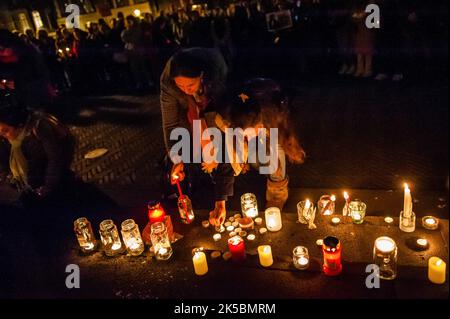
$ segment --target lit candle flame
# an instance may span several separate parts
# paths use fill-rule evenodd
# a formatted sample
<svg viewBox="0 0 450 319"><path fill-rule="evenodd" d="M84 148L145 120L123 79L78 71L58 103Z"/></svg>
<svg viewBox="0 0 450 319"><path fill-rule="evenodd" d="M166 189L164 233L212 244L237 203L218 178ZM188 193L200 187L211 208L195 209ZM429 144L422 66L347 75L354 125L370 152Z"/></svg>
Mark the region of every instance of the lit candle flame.
<svg viewBox="0 0 450 319"><path fill-rule="evenodd" d="M344 195L343 195L346 201L349 199L349 196L347 192L345 191L344 190Z"/></svg>
<svg viewBox="0 0 450 319"><path fill-rule="evenodd" d="M330 197L331 201L336 201L336 196L335 195L331 195L331 199Z"/></svg>
<svg viewBox="0 0 450 319"><path fill-rule="evenodd" d="M440 266L442 264L442 260L440 258L436 263L437 266Z"/></svg>
<svg viewBox="0 0 450 319"><path fill-rule="evenodd" d="M308 198L307 200L306 198L305 209L309 209L311 207L311 203Z"/></svg>
<svg viewBox="0 0 450 319"><path fill-rule="evenodd" d="M407 183L404 183L405 192L410 192L410 190Z"/></svg>

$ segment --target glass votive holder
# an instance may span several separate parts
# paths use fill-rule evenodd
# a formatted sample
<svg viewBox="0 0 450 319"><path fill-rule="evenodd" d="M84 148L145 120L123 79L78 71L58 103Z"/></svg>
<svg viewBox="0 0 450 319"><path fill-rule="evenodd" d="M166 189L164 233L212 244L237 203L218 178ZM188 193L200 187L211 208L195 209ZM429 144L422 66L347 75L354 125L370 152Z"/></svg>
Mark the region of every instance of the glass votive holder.
<svg viewBox="0 0 450 319"><path fill-rule="evenodd" d="M373 253L373 263L379 267L379 278L387 280L392 280L396 277L397 273L397 247L395 242L392 238L385 236L381 236L383 237L378 237L375 241Z"/></svg>
<svg viewBox="0 0 450 319"><path fill-rule="evenodd" d="M254 218L259 215L258 214L258 209L256 195L252 193L246 193L241 196L241 208L243 216L246 217Z"/></svg>
<svg viewBox="0 0 450 319"><path fill-rule="evenodd" d="M274 232L279 231L282 227L282 222L280 209L276 207L270 207L265 210L265 218L266 226L269 231Z"/></svg>
<svg viewBox="0 0 450 319"><path fill-rule="evenodd" d="M128 219L123 221L121 225L121 231L124 243L126 247L129 254L133 256L138 256L143 253L145 247L138 226L133 219Z"/></svg>
<svg viewBox="0 0 450 319"><path fill-rule="evenodd" d="M318 206L319 214L324 215L330 215L334 214L335 210L335 203L336 199L335 195L322 195L319 200L317 204Z"/></svg>
<svg viewBox="0 0 450 319"><path fill-rule="evenodd" d="M156 260L166 260L170 258L172 254L172 249L167 231L167 230L163 222L157 222L151 225L151 240Z"/></svg>
<svg viewBox="0 0 450 319"><path fill-rule="evenodd" d="M312 202L307 199L308 200L298 202L297 207L298 217L298 221L303 224L308 224L311 219L313 219L314 213L314 206Z"/></svg>
<svg viewBox="0 0 450 319"><path fill-rule="evenodd" d="M88 253L94 251L96 247L97 243L94 235L91 224L88 219L84 217L81 217L74 221L74 230L80 247L83 252Z"/></svg>
<svg viewBox="0 0 450 319"><path fill-rule="evenodd" d="M416 216L414 212L410 212L409 214L405 214L404 211L401 211L400 213L399 224L399 229L405 232L414 232L415 230Z"/></svg>
<svg viewBox="0 0 450 319"><path fill-rule="evenodd" d="M366 204L363 202L359 200L354 200L349 203L349 214L352 219L353 224L362 224L364 220L366 213Z"/></svg>
<svg viewBox="0 0 450 319"><path fill-rule="evenodd" d="M439 226L439 219L435 217L431 216L426 216L422 218L422 226L426 229L430 230L434 230L438 228Z"/></svg>
<svg viewBox="0 0 450 319"><path fill-rule="evenodd" d="M182 222L186 224L190 224L194 219L195 217L193 209L191 200L190 199L187 195L184 194L179 197L178 202L178 208L180 216Z"/></svg>
<svg viewBox="0 0 450 319"><path fill-rule="evenodd" d="M123 252L123 246L119 234L117 227L111 219L101 221L99 231L104 253L108 256L115 256Z"/></svg>
<svg viewBox="0 0 450 319"><path fill-rule="evenodd" d="M298 246L294 248L293 253L293 260L294 266L298 269L303 270L308 268L310 264L309 259L309 255L308 250L306 247L302 246Z"/></svg>

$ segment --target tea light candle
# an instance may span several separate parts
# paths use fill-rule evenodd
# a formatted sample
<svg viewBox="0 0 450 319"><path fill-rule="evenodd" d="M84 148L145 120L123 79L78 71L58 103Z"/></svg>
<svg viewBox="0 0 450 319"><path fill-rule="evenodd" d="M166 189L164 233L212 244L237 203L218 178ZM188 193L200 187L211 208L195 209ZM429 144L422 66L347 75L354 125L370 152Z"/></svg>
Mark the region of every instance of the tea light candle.
<svg viewBox="0 0 450 319"><path fill-rule="evenodd" d="M237 227L239 226L239 222L235 221L232 223L232 226L236 228Z"/></svg>
<svg viewBox="0 0 450 319"><path fill-rule="evenodd" d="M431 257L428 262L428 277L431 282L437 284L441 284L445 283L446 279L446 263L441 259L437 257Z"/></svg>
<svg viewBox="0 0 450 319"><path fill-rule="evenodd" d="M236 232L233 231L228 234L230 235L228 236L233 237L237 235Z"/></svg>
<svg viewBox="0 0 450 319"><path fill-rule="evenodd" d="M420 238L416 240L416 243L419 248L424 249L428 247L428 241L426 239Z"/></svg>
<svg viewBox="0 0 450 319"><path fill-rule="evenodd" d="M282 227L282 223L280 209L276 207L269 207L265 212L265 217L266 225L268 230L274 232L279 231Z"/></svg>
<svg viewBox="0 0 450 319"><path fill-rule="evenodd" d="M263 221L262 218L258 217L256 219L255 217L254 223L255 221L256 225L261 225Z"/></svg>
<svg viewBox="0 0 450 319"><path fill-rule="evenodd" d="M235 214L233 217L236 219L241 218L241 215L239 214Z"/></svg>
<svg viewBox="0 0 450 319"><path fill-rule="evenodd" d="M166 254L168 250L166 249L168 248L162 247L158 250L159 255L162 255Z"/></svg>
<svg viewBox="0 0 450 319"><path fill-rule="evenodd" d="M331 222L335 225L339 224L340 222L340 218L339 217L335 217L331 219Z"/></svg>
<svg viewBox="0 0 450 319"><path fill-rule="evenodd" d="M247 236L247 240L251 241L255 240L256 236L254 234L250 234Z"/></svg>
<svg viewBox="0 0 450 319"><path fill-rule="evenodd" d="M437 229L439 224L439 220L436 218L432 216L426 216L422 218L422 224L424 228L429 230L433 230Z"/></svg>
<svg viewBox="0 0 450 319"><path fill-rule="evenodd" d="M259 230L260 234L265 234L267 231L267 229L263 227L264 228L260 228Z"/></svg>
<svg viewBox="0 0 450 319"><path fill-rule="evenodd" d="M201 275L205 275L208 271L208 268L206 256L204 252L198 251L200 252L196 252L193 257L193 262L195 274L201 276Z"/></svg>
<svg viewBox="0 0 450 319"><path fill-rule="evenodd" d="M260 264L264 267L268 267L272 265L273 264L273 260L271 246L267 245L260 245L262 246L258 246L258 252Z"/></svg>
<svg viewBox="0 0 450 319"><path fill-rule="evenodd" d="M111 248L111 249L116 251L117 250L121 249L122 246L121 243L114 243Z"/></svg>
<svg viewBox="0 0 450 319"><path fill-rule="evenodd" d="M243 237L247 236L247 232L245 231L241 231L237 234L242 237Z"/></svg>
<svg viewBox="0 0 450 319"><path fill-rule="evenodd" d="M234 217L230 217L229 219L229 223L230 221L231 223L235 221L235 218Z"/></svg>
<svg viewBox="0 0 450 319"><path fill-rule="evenodd" d="M226 229L229 233L230 232L234 230L234 226L230 225L231 226L226 227Z"/></svg>
<svg viewBox="0 0 450 319"><path fill-rule="evenodd" d="M392 224L394 221L395 220L391 217L385 217L384 220L387 224Z"/></svg>
<svg viewBox="0 0 450 319"><path fill-rule="evenodd" d="M243 230L239 227L237 228L236 228L233 230L237 233L241 232Z"/></svg>
<svg viewBox="0 0 450 319"><path fill-rule="evenodd" d="M202 225L204 228L208 228L210 224L209 221L205 220L203 222L202 220Z"/></svg>
<svg viewBox="0 0 450 319"><path fill-rule="evenodd" d="M217 233L213 235L213 237L214 241L218 241L221 240L221 234L219 233Z"/></svg>
<svg viewBox="0 0 450 319"><path fill-rule="evenodd" d="M240 261L246 258L245 247L244 242L242 238L238 236L233 236L228 240L228 244L229 250L232 256L233 261Z"/></svg>

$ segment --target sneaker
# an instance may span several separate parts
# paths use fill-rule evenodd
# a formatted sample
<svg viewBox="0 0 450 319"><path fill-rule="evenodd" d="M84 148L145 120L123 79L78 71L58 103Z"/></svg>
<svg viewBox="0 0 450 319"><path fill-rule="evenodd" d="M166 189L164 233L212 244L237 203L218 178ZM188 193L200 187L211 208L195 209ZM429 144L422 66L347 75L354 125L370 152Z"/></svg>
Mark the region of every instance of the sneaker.
<svg viewBox="0 0 450 319"><path fill-rule="evenodd" d="M379 73L374 79L374 80L381 81L385 80L389 77L387 75L383 73Z"/></svg>
<svg viewBox="0 0 450 319"><path fill-rule="evenodd" d="M397 73L399 74L394 74L392 78L392 81L397 82L403 80L403 74Z"/></svg>

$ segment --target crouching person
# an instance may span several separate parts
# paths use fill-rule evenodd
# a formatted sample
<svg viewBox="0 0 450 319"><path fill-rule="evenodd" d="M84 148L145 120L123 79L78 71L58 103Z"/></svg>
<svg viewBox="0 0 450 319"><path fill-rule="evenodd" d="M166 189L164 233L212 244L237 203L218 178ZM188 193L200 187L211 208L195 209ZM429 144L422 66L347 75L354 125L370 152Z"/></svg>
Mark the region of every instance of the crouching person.
<svg viewBox="0 0 450 319"><path fill-rule="evenodd" d="M304 162L305 154L288 119L288 110L287 99L278 85L274 81L267 79L255 79L245 83L243 87L228 94L229 100L219 112L206 115L208 127L216 127L221 131L225 141L223 148L224 152L228 154L228 160L220 159L207 163L202 163L204 171L212 174L215 190L215 208L210 214L210 222L217 226L223 223L226 218L226 202L229 196L233 196L234 178L247 171L251 166L260 170L260 173L267 174L266 199L266 207L278 207L282 210L288 198L288 186L289 180L286 170L286 157L293 163L299 164ZM235 154L238 143L235 138L227 138L226 134L237 128L241 128L243 132L243 146L239 154ZM255 151L254 145L261 147L266 147L265 155L271 154L269 163L264 163ZM261 129L264 133L262 140L258 133Z"/></svg>
<svg viewBox="0 0 450 319"><path fill-rule="evenodd" d="M0 173L4 180L8 182L17 189L19 202L26 208L35 208L44 204L48 204L54 206L69 196L69 184L73 177L70 167L73 154L74 140L68 129L54 117L48 114L37 112L32 112L16 104L9 93L2 93L0 108Z"/></svg>

